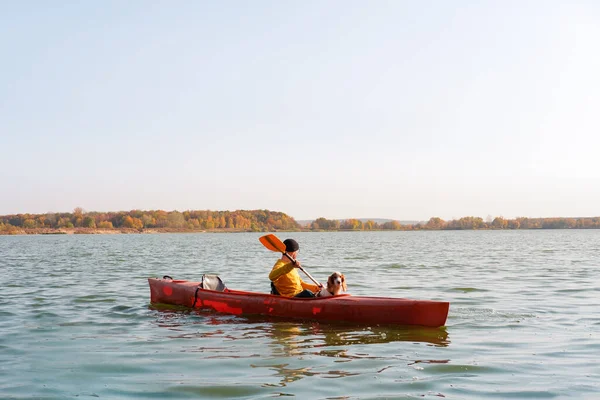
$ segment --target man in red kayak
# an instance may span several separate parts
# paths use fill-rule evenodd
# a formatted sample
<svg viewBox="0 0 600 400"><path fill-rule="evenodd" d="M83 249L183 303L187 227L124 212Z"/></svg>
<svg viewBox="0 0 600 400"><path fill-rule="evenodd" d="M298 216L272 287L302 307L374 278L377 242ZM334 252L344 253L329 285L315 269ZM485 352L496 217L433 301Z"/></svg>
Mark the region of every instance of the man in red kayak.
<svg viewBox="0 0 600 400"><path fill-rule="evenodd" d="M302 281L297 271L297 269L301 266L299 261L295 261L299 248L299 244L293 239L287 239L283 241L286 247L286 252L275 264L269 275L273 287L278 292L274 293L286 297L315 297L315 293L319 291L322 287Z"/></svg>

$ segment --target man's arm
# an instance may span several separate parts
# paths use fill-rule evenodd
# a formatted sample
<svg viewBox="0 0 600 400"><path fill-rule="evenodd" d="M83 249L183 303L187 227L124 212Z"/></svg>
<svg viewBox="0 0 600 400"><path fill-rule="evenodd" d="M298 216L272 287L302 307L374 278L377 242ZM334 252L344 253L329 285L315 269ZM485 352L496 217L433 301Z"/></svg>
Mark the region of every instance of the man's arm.
<svg viewBox="0 0 600 400"><path fill-rule="evenodd" d="M277 280L280 277L288 273L294 268L294 264L290 262L290 263L283 264L280 266L275 268L270 272L269 277L270 280L273 281Z"/></svg>

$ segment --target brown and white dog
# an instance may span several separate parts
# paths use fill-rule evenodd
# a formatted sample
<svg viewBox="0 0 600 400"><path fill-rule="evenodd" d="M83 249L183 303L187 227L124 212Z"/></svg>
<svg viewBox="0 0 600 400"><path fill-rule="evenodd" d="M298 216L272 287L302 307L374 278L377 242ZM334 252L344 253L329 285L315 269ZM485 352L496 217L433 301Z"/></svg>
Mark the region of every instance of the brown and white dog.
<svg viewBox="0 0 600 400"><path fill-rule="evenodd" d="M333 274L328 277L327 286L322 289L318 292L317 297L322 297L333 296L341 294L347 290L347 287L345 277L342 273L338 272L334 272Z"/></svg>

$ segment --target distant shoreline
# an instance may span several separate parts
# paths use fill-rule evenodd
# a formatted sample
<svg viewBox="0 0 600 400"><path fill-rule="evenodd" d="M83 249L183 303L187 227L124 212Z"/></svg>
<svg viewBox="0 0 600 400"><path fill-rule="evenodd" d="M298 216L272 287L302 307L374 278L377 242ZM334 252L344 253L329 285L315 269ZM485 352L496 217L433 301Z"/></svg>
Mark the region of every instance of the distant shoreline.
<svg viewBox="0 0 600 400"><path fill-rule="evenodd" d="M292 217L280 211L260 210L214 211L208 210L171 211L157 210L137 210L113 212L89 212L77 207L72 213L21 214L0 216L0 235L51 234L143 234L166 233L222 233L245 232L302 232L399 231L446 230L520 230L543 229L600 229L600 217L583 217L573 218L567 217L539 218L518 217L513 219L489 216L485 221L480 217L468 216L447 221L435 216L426 221L410 224L394 220L369 219L365 221L360 219L332 220L321 217L310 222L301 224Z"/></svg>
<svg viewBox="0 0 600 400"><path fill-rule="evenodd" d="M122 228L108 229L86 228L62 228L58 229L42 228L33 228L29 229L15 229L10 232L0 232L0 235L65 235L84 234L88 235L101 234L111 235L128 234L149 234L172 233L231 233L248 232L243 230L231 229L194 230L181 230L166 228L152 228L144 229Z"/></svg>
<svg viewBox="0 0 600 400"><path fill-rule="evenodd" d="M63 228L59 229L37 228L32 229L15 229L8 232L0 232L0 236L50 235L108 235L151 234L160 234L177 233L186 234L209 233L252 233L281 232L390 232L390 230L382 229L366 230L337 229L333 230L296 229L292 230L275 230L259 232L255 231L235 229L188 230L181 230L165 228L152 228L139 230L130 228L112 229L78 228ZM509 229L482 228L478 229L432 229L410 230L394 230L398 232L435 231L489 231L544 230L581 230L600 229L598 228L586 228L576 227L572 228L567 227L563 228L531 228Z"/></svg>

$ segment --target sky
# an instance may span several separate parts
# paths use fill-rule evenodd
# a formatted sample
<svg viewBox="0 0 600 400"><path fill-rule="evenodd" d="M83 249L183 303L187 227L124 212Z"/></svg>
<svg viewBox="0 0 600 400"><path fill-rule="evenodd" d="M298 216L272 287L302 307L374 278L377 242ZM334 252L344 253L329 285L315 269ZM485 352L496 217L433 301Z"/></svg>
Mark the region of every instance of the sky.
<svg viewBox="0 0 600 400"><path fill-rule="evenodd" d="M88 211L167 210L268 210L284 212L297 219L389 218L399 220L457 219L465 216L542 217L600 217L600 1L502 1L355 1L349 0L307 1L104 1L90 2L0 1L0 214L68 212L79 206Z"/></svg>

